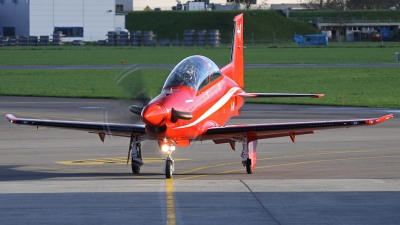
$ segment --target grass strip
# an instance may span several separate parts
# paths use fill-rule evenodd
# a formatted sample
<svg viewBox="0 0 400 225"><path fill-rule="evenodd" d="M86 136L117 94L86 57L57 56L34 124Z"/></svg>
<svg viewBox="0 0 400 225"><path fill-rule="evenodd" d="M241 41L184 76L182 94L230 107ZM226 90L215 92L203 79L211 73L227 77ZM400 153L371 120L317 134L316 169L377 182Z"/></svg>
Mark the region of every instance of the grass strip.
<svg viewBox="0 0 400 225"><path fill-rule="evenodd" d="M0 54L3 56L0 65L120 65L122 59L125 65L138 64L176 64L188 56L193 55L203 55L211 59L218 64L228 64L230 56L230 50L228 44L217 48L207 47L120 47L94 46L67 46L55 47L51 46L45 47L12 47L0 48ZM395 63L395 52L400 52L400 44L392 43L388 46L377 43L336 44L328 47L297 47L293 42L282 47L272 48L265 45L261 46L248 44L246 49L244 58L246 64L271 64L306 63L311 64L326 63Z"/></svg>
<svg viewBox="0 0 400 225"><path fill-rule="evenodd" d="M249 92L275 92L304 93L321 93L326 95L320 99L311 99L307 98L295 99L253 99L252 102L299 104L311 104L341 106L360 106L375 107L400 108L400 82L398 68L298 68L294 69L285 68L281 69L246 69L245 90Z"/></svg>
<svg viewBox="0 0 400 225"><path fill-rule="evenodd" d="M327 95L321 99L311 99L307 98L295 99L251 99L250 102L300 104L310 104L344 106L360 106L396 108L400 108L400 80L398 76L398 68L269 68L267 69L246 69L245 88L247 92L325 93ZM148 92L150 97L155 97L160 91L169 71L158 69L145 69L137 71L129 70L1 70L0 79L0 95L43 96L67 97L104 98L131 98L137 96L141 92Z"/></svg>

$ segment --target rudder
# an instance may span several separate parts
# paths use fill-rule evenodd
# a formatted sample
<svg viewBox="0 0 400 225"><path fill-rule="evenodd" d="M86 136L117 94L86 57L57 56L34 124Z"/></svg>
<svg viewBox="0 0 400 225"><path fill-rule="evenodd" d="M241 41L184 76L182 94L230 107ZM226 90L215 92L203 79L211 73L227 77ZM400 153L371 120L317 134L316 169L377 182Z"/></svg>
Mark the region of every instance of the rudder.
<svg viewBox="0 0 400 225"><path fill-rule="evenodd" d="M238 85L241 88L245 87L244 86L244 59L243 54L244 46L243 17L243 13L238 15L234 18L234 25L232 45L231 58L231 63L232 70L230 76Z"/></svg>
<svg viewBox="0 0 400 225"><path fill-rule="evenodd" d="M221 69L222 73L237 83L238 87L243 88L244 86L244 60L243 53L244 45L243 47L244 42L243 29L243 14L240 14L234 17L234 25L232 41L231 54L231 62Z"/></svg>

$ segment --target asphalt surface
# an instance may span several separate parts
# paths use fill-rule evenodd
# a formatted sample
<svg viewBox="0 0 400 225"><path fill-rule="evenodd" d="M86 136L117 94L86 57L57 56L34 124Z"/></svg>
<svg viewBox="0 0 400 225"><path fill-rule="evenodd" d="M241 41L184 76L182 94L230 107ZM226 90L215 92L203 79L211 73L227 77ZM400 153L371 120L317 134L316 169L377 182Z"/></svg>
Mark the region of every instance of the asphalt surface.
<svg viewBox="0 0 400 225"><path fill-rule="evenodd" d="M147 69L173 69L175 65L53 65L31 65L1 66L0 64L0 70L3 69L73 69L71 70L80 69L128 69L132 68L139 67ZM342 67L346 68L355 67L400 67L400 63L333 63L331 64L245 64L245 68L321 68ZM220 69L225 65L219 65Z"/></svg>
<svg viewBox="0 0 400 225"><path fill-rule="evenodd" d="M231 124L370 118L394 113L394 118L380 125L359 128L319 131L311 135L298 136L295 144L288 138L279 138L260 141L257 149L258 163L254 174L248 176L240 162L240 151L232 151L228 145L216 145L212 142L197 143L189 148L179 148L172 154L176 162L173 180L166 181L162 169L164 156L153 142L143 143L144 164L139 175L132 175L126 163L129 142L127 138L108 136L103 144L97 135L69 130L40 128L10 124L4 117L0 121L0 212L1 224L98 224L121 223L148 224L400 224L400 109L387 109L246 104L242 116L231 120ZM132 103L106 99L80 99L58 98L14 97L0 96L0 115L11 113L18 117L88 121L102 121L128 123L140 121L126 108Z"/></svg>

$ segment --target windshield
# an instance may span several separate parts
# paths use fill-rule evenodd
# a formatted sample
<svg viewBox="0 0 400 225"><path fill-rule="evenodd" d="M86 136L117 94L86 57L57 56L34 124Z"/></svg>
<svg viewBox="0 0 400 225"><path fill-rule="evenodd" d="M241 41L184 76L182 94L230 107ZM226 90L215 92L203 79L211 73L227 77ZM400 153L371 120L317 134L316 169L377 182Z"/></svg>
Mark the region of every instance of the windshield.
<svg viewBox="0 0 400 225"><path fill-rule="evenodd" d="M211 75L216 74L220 74L219 68L216 65L216 64L209 59L203 56L190 56L179 63L172 71L168 77L164 85L164 88L175 86L186 86L191 88L197 90L207 85L211 80Z"/></svg>

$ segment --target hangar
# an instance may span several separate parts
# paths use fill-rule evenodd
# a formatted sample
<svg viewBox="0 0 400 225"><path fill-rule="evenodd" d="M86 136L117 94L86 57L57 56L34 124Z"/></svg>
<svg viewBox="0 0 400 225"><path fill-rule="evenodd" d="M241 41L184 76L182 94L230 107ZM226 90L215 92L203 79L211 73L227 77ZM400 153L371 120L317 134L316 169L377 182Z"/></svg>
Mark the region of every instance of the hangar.
<svg viewBox="0 0 400 225"><path fill-rule="evenodd" d="M62 0L0 0L0 36L36 36L47 35L51 36L56 31L61 31L65 41L79 40L88 41L95 41L105 39L108 31L114 31L116 27L125 28L125 15L115 15L115 0L70 0L66 1Z"/></svg>
<svg viewBox="0 0 400 225"><path fill-rule="evenodd" d="M328 33L328 36L334 40L339 41L346 41L350 42L355 41L390 41L391 37L400 33L400 23L396 21L392 22L330 22L321 22L317 23L318 28L324 33Z"/></svg>

